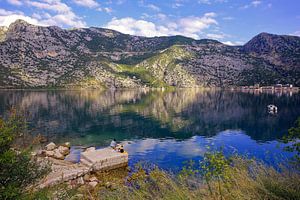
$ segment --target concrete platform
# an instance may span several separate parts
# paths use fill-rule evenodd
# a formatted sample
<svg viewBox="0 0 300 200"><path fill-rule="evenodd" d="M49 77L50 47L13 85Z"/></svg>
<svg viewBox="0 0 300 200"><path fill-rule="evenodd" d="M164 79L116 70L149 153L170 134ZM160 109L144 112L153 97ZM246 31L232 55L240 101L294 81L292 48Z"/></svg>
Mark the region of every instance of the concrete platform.
<svg viewBox="0 0 300 200"><path fill-rule="evenodd" d="M64 160L60 160L49 158L52 164L51 165L52 171L40 182L38 187L42 188L61 183L77 179L91 172L105 171L127 166L128 164L128 153L125 152L123 153L118 152L109 147L109 148L99 149L90 151L82 152L80 156L80 162L75 164Z"/></svg>
<svg viewBox="0 0 300 200"><path fill-rule="evenodd" d="M121 153L116 151L109 147L109 148L98 149L93 151L88 151L81 153L81 157L80 162L81 163L87 166L93 171L109 170L114 169L125 166L127 166L128 162L128 154L127 152Z"/></svg>

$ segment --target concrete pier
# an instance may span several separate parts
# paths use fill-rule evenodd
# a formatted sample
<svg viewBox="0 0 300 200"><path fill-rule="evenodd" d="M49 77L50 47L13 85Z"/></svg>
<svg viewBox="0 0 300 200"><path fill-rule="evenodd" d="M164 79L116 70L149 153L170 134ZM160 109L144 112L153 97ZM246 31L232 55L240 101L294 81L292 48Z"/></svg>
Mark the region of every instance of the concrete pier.
<svg viewBox="0 0 300 200"><path fill-rule="evenodd" d="M82 152L80 162L81 163L89 167L93 171L109 170L118 168L120 167L127 166L128 162L128 155L126 152L122 153L118 152L113 149L109 147L110 148L107 148L91 151Z"/></svg>
<svg viewBox="0 0 300 200"><path fill-rule="evenodd" d="M105 148L101 149L93 150L82 152L80 156L80 163L72 163L64 160L60 160L49 158L51 165L52 171L39 183L38 187L42 188L69 181L71 180L75 180L89 173L94 172L111 170L127 166L128 164L128 155L126 152L122 153L116 151L111 148Z"/></svg>

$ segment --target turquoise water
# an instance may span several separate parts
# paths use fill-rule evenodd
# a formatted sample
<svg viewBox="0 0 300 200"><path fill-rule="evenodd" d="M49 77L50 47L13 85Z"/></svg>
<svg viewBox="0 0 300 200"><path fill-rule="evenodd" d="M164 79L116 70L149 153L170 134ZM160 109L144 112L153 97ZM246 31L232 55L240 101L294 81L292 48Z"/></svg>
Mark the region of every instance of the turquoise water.
<svg viewBox="0 0 300 200"><path fill-rule="evenodd" d="M68 141L75 145L89 146L94 145L98 147L108 146L113 137L123 143L130 156L130 165L142 161L154 164L167 169L178 169L187 161L192 159L197 160L201 158L208 148L215 149L223 149L226 154L238 153L250 157L254 156L274 165L292 156L282 150L283 144L278 141L295 122L300 113L300 95L289 93L264 94L260 93L247 93L227 91L186 89L173 91L143 90L100 91L94 90L66 91L26 91L4 90L0 91L0 115L6 115L12 105L26 111L28 122L33 134L41 134L47 137L49 141L60 143ZM267 112L267 104L276 104L279 109L278 114L272 115Z"/></svg>

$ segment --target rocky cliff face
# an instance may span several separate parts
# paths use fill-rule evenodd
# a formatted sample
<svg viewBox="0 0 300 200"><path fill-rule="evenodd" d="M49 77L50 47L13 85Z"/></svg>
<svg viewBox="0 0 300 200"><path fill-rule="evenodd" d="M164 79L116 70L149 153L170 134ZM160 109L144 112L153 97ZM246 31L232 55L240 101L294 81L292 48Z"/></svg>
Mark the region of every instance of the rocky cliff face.
<svg viewBox="0 0 300 200"><path fill-rule="evenodd" d="M113 87L118 88L157 87L173 86L182 87L209 86L221 86L244 85L258 83L264 84L289 83L300 85L300 38L292 36L281 36L264 33L260 34L243 46L235 47L227 46L217 41L211 40L195 40L181 36L161 37L148 38L123 34L116 31L99 28L92 28L65 30L58 27L42 27L31 25L22 20L18 20L8 28L0 28L0 87L85 87L108 88Z"/></svg>

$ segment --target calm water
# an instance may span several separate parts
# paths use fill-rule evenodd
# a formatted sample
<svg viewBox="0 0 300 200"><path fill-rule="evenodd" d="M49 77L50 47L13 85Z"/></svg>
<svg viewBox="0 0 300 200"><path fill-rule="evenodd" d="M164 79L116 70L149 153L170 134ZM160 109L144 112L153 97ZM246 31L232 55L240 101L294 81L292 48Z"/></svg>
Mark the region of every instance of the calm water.
<svg viewBox="0 0 300 200"><path fill-rule="evenodd" d="M12 105L26 110L29 124L34 134L43 134L51 141L59 143L69 141L74 145L82 145L86 146L95 145L100 147L109 145L110 141L115 138L125 144L125 149L129 152L131 165L139 161L144 161L155 164L166 169L179 169L185 161L193 159L201 159L208 147L217 149L222 147L227 155L235 152L245 155L254 156L271 164L282 161L292 155L281 150L283 145L278 141L300 115L300 94L256 94L226 91L180 90L171 92L132 90L114 91L2 91L0 93L0 115L6 115ZM266 108L268 104L276 104L279 108L279 112L275 115L268 114Z"/></svg>

